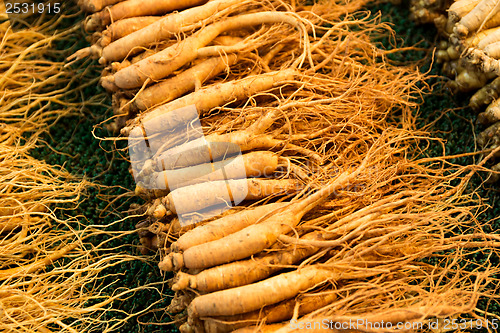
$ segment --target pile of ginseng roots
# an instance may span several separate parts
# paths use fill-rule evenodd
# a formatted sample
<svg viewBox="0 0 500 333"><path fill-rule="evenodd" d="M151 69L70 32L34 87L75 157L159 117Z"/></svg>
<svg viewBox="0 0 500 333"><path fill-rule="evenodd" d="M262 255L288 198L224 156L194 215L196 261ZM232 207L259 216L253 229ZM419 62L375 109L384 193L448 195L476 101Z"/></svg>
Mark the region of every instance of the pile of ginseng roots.
<svg viewBox="0 0 500 333"><path fill-rule="evenodd" d="M435 139L416 127L416 109L427 85L417 68L391 65L387 53L380 40L393 37L391 29L368 11L362 11L363 1L324 1L312 5L295 1L185 1L90 1L79 1L83 9L90 12L83 26L91 34L92 45L75 53L70 59L95 57L104 67L99 83L112 94L114 115L106 127L118 134L101 140L128 140L132 173L137 183L135 191L146 203L130 206L129 215L141 221L136 225L144 254L151 250L160 255L159 268L174 275L167 281L175 296L166 311L183 332L291 332L307 326L313 331L341 331L347 322L359 320L356 332L380 332L397 323L430 331L429 322L439 318L472 319L484 325L488 309L477 309L480 298L495 299L498 267L473 263L469 255L498 257L499 236L486 233L476 218L483 207L474 191L467 189L468 180L481 166L461 167L450 162L448 157L424 157ZM320 325L326 319L330 324L328 329ZM195 126L199 116L202 132ZM131 154L146 151L140 158Z"/></svg>
<svg viewBox="0 0 500 333"><path fill-rule="evenodd" d="M412 18L421 23L434 23L437 28L440 38L437 48L436 55L437 62L441 64L443 73L451 79L447 84L448 88L453 92L473 92L469 102L469 108L478 113L477 124L485 129L478 135L476 142L481 149L493 149L500 146L500 6L499 0L411 0ZM492 166L488 182L493 183L500 179L500 165L498 161L499 153L495 156L498 160Z"/></svg>
<svg viewBox="0 0 500 333"><path fill-rule="evenodd" d="M49 149L45 140L49 129L62 117L79 115L84 105L98 105L103 96L98 97L94 100L80 100L84 85L75 87L72 83L76 80L85 80L86 70L70 70L64 67L64 53L53 48L54 44L62 42L69 46L75 41L72 36L80 26L67 27L61 24L64 19L75 20L77 15L68 13L52 19L34 18L31 27L22 21L14 31L6 14L0 14L0 66L2 74L0 78L0 221L0 332L89 332L93 330L109 333L122 323L119 319L103 319L113 301L131 296L125 292L114 295L101 293L106 287L103 283L105 269L138 258L124 253L118 248L110 249L106 243L91 243L91 240L106 235L104 225L85 226L85 216L70 217L69 211L75 210L86 196L86 189L91 183L74 176L60 166L51 164L33 157L33 151L37 148Z"/></svg>

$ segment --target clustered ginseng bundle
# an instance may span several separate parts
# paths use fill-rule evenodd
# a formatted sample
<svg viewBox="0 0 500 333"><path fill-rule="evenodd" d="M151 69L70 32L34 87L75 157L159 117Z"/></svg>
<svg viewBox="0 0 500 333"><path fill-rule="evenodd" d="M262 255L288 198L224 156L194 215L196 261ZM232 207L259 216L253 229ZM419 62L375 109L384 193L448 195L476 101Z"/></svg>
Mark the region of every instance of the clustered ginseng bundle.
<svg viewBox="0 0 500 333"><path fill-rule="evenodd" d="M135 193L145 199L145 205L131 207L130 213L143 219L137 225L143 251L154 250L160 253L159 269L175 273L167 283L176 294L167 310L182 332L287 332L328 319L334 325L364 319L357 329L364 332L377 332L368 322L415 323L437 318L475 314L478 298L490 295L486 287L495 268L468 270L454 266L461 255L481 245L483 251L494 251L499 241L475 225L476 206L473 195L463 192L472 171L448 163L446 158L417 158L420 149L425 146L428 134L415 128L418 86L423 80L416 68L392 66L379 40L392 34L390 28L360 8L365 2L324 1L313 5L296 1L196 1L189 2L128 0L107 4L81 0L82 8L93 12L84 23L87 31L96 31L93 45L76 53L74 57L95 56L104 67L100 82L113 96L115 120L108 128L129 139L131 152L136 138L153 153L132 168L137 184ZM233 146L238 147L244 167L237 170L228 167L222 175L215 171L226 167L234 156ZM187 119L192 105L200 118L203 138ZM210 161L201 156L208 146ZM243 199L232 206L234 196Z"/></svg>
<svg viewBox="0 0 500 333"><path fill-rule="evenodd" d="M413 0L411 9L413 18L422 23L435 23L441 38L437 48L436 57L437 62L442 64L443 73L453 79L446 84L454 92L475 92L470 99L469 106L478 113L477 123L482 126L488 126L477 138L477 142L482 149L497 148L500 144L500 73L500 3L496 0L461 0L457 1L443 0L436 1L426 0ZM499 178L498 173L492 173L488 180L490 182L496 182ZM495 164L491 169L496 172L500 171L500 164Z"/></svg>
<svg viewBox="0 0 500 333"><path fill-rule="evenodd" d="M0 312L0 332L86 332L96 329L106 333L119 325L120 320L111 320L103 326L101 317L109 308L109 303L118 297L101 294L104 288L102 284L103 272L105 268L134 259L134 257L118 253L102 253L98 255L94 251L106 249L105 243L90 244L88 239L105 234L104 230L96 225L92 227L82 225L83 218L69 217L66 210L74 210L85 195L85 189L90 183L72 175L64 169L33 157L35 149L46 146L44 136L51 126L62 117L77 114L84 104L81 100L81 86L75 88L71 84L74 79L84 80L85 72L65 69L61 51L52 49L54 44L62 42L69 46L75 41L70 37L76 27L63 27L60 22L65 19L74 19L76 15L69 12L48 20L44 17L30 17L31 26L22 20L14 31L7 14L0 14L0 69L2 73L0 80ZM90 105L96 101L86 99L85 104ZM0 13L6 11L1 2Z"/></svg>

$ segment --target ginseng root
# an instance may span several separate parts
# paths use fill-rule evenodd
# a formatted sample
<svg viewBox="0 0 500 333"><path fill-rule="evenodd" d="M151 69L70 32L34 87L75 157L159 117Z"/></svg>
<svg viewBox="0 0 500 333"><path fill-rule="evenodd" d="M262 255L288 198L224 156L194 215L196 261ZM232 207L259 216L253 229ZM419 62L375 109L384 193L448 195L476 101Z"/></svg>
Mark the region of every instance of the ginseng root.
<svg viewBox="0 0 500 333"><path fill-rule="evenodd" d="M108 62L124 60L127 55L131 55L140 51L161 40L167 40L181 32L183 28L203 21L218 12L233 6L237 7L243 1L239 0L216 0L208 2L204 5L187 9L177 13L173 13L165 16L158 21L144 28L115 41L102 49L102 56L98 62L104 65Z"/></svg>
<svg viewBox="0 0 500 333"><path fill-rule="evenodd" d="M228 54L230 55L218 57L208 59L198 64L171 78L151 86L141 91L136 95L131 107L140 110L145 110L152 107L169 102L181 96L190 91L196 91L200 89L203 82L217 75L232 65L236 63L238 57L234 54Z"/></svg>
<svg viewBox="0 0 500 333"><path fill-rule="evenodd" d="M90 31L101 30L112 22L131 17L135 17L161 15L172 11L197 6L207 1L205 0L185 0L181 1L173 0L126 0L93 14L88 17L85 22L85 27L86 31Z"/></svg>
<svg viewBox="0 0 500 333"><path fill-rule="evenodd" d="M469 102L469 106L476 111L480 110L482 106L488 105L500 96L500 76L491 82L487 84L476 92L471 98Z"/></svg>
<svg viewBox="0 0 500 333"><path fill-rule="evenodd" d="M219 239L242 229L257 222L267 215L272 213L288 204L289 203L273 203L271 204L263 205L241 211L218 219L192 230L187 232L179 238L176 242L172 244L172 249L176 251L184 251L189 248L198 245Z"/></svg>
<svg viewBox="0 0 500 333"><path fill-rule="evenodd" d="M449 17L452 21L453 22L457 22L463 17L476 7L481 1L482 0L458 0L460 1L455 1L448 9L448 13Z"/></svg>
<svg viewBox="0 0 500 333"><path fill-rule="evenodd" d="M278 155L272 152L262 151L258 152L253 152L232 158L228 157L227 159L218 162L202 164L184 168L172 170L166 170L152 175L148 187L160 189L171 190L185 186L214 181L229 179L240 179L248 177L269 177L274 173L278 166Z"/></svg>
<svg viewBox="0 0 500 333"><path fill-rule="evenodd" d="M485 111L479 114L477 120L478 124L490 124L500 120L500 99L497 99L488 106Z"/></svg>
<svg viewBox="0 0 500 333"><path fill-rule="evenodd" d="M500 121L499 121L490 126L478 135L477 139L477 143L483 148L485 148L489 145L496 145L500 144Z"/></svg>
<svg viewBox="0 0 500 333"><path fill-rule="evenodd" d="M256 179L243 179L208 182L182 187L170 192L167 196L160 199L161 205L155 209L155 217L160 218L165 210L178 214L201 211L209 207L225 204L231 207L231 202L246 200L252 200L261 199L276 195L293 194L302 188L298 181L287 179L280 180Z"/></svg>
<svg viewBox="0 0 500 333"><path fill-rule="evenodd" d="M467 36L471 32L477 30L486 19L496 14L500 9L500 2L497 0L482 0L467 14L459 21L454 29L455 33L460 36Z"/></svg>
<svg viewBox="0 0 500 333"><path fill-rule="evenodd" d="M169 271L172 270L178 270L183 267L192 268L204 268L211 267L246 258L263 250L274 244L280 235L288 233L298 224L301 219L309 210L313 208L323 199L334 192L338 188L355 179L356 175L361 171L361 167L352 173L345 172L338 176L333 182L311 195L304 199L291 203L270 216L260 223L252 225L232 234L220 239L189 248L183 253L170 253L159 265L160 269Z"/></svg>
<svg viewBox="0 0 500 333"><path fill-rule="evenodd" d="M336 273L329 269L324 269L313 266L308 266L296 271L281 274L257 283L240 287L218 291L213 293L202 295L195 298L188 307L188 314L190 318L236 315L258 310L263 307L269 305L293 298L301 292L327 281L337 279Z"/></svg>
<svg viewBox="0 0 500 333"><path fill-rule="evenodd" d="M215 84L204 88L156 108L135 118L128 127L124 127L120 133L127 136L142 137L143 131L140 125L145 126L149 135L182 126L192 119L183 119L181 114L176 113L172 115L172 111L191 105L195 105L199 114L203 115L216 107L221 106L233 101L243 99L251 96L259 92L271 89L279 83L282 84L287 81L291 81L299 73L295 70L291 69L286 69L275 72L267 73L243 78L243 79L222 83Z"/></svg>
<svg viewBox="0 0 500 333"><path fill-rule="evenodd" d="M0 271L0 281L13 277L19 274L29 274L37 271L42 269L51 264L56 260L64 256L69 252L77 247L78 244L70 244L44 258L40 259L36 261L26 265L13 268L5 269Z"/></svg>
<svg viewBox="0 0 500 333"><path fill-rule="evenodd" d="M114 86L124 89L140 88L147 81L156 81L171 75L175 70L192 61L198 57L198 50L209 44L213 40L220 34L226 31L238 29L243 29L247 27L269 23L287 23L300 29L305 30L300 21L292 15L281 12L263 12L230 17L223 21L217 22L210 25L172 46L121 70L111 76L105 77L101 80L103 86L110 87ZM302 34L307 33L302 30Z"/></svg>
<svg viewBox="0 0 500 333"><path fill-rule="evenodd" d="M163 17L157 16L142 16L140 17L135 17L123 19L112 23L102 33L101 38L99 44L101 47L105 47L111 43L132 33L142 29L160 20Z"/></svg>
<svg viewBox="0 0 500 333"><path fill-rule="evenodd" d="M292 246L292 249L283 249L267 254L257 255L251 259L233 262L206 269L195 275L191 275L183 272L178 272L171 290L180 290L189 288L204 292L210 292L242 286L261 280L282 269L287 265L291 265L317 252L319 248L308 246L298 247ZM323 240L320 232L314 232L304 236L302 239L319 241Z"/></svg>

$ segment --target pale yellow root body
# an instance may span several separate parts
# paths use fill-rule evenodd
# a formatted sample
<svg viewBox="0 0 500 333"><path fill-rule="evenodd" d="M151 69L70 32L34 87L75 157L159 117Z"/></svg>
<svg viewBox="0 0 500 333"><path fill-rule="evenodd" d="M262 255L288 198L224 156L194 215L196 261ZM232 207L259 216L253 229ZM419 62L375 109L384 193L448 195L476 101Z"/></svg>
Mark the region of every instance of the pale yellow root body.
<svg viewBox="0 0 500 333"><path fill-rule="evenodd" d="M477 121L482 124L490 124L496 122L500 120L500 99L497 99L486 108L486 110L478 115L478 119Z"/></svg>
<svg viewBox="0 0 500 333"><path fill-rule="evenodd" d="M134 112L163 104L171 101L176 98L181 96L187 92L200 89L203 82L217 75L225 69L229 70L230 66L236 63L238 56L232 53L229 49L242 40L241 38L226 36L218 36L213 42L220 46L212 46L201 49L200 52L204 50L212 49L212 53L194 60L191 64L192 66L183 72L150 86L144 90L140 90L134 97L133 102L126 104L123 112ZM148 49L130 59L126 59L120 62L113 62L110 64L111 72L117 72L143 60L173 45L172 41L168 41L155 46L154 48ZM120 92L120 89L106 80L101 80L102 85L108 92ZM226 48L230 52L219 52L211 48L217 48L219 47Z"/></svg>
<svg viewBox="0 0 500 333"><path fill-rule="evenodd" d="M182 235L187 232L195 228L220 218L234 214L240 212L246 208L238 206L229 209L225 206L218 206L208 209L202 214L196 213L191 213L183 214L181 215L183 222L182 226L178 218L174 218L172 221L172 229L171 231L177 235Z"/></svg>
<svg viewBox="0 0 500 333"><path fill-rule="evenodd" d="M471 97L469 102L469 106L476 111L480 110L480 108L491 103L500 96L500 77L498 77L480 89Z"/></svg>
<svg viewBox="0 0 500 333"><path fill-rule="evenodd" d="M480 49L484 49L487 45L495 42L500 39L500 27L497 27L489 29L483 30L466 39L464 44L470 47L476 47Z"/></svg>
<svg viewBox="0 0 500 333"><path fill-rule="evenodd" d="M317 252L320 248L309 246L292 246L292 249L275 249L275 251L268 254L257 255L251 259L233 262L206 269L195 275L191 275L183 272L178 272L172 290L180 290L188 288L195 289L202 292L210 292L242 286L261 280L265 278L287 266L292 265L301 260L308 257ZM321 233L317 232L313 232L306 235L300 239L307 240L319 241L323 240Z"/></svg>
<svg viewBox="0 0 500 333"><path fill-rule="evenodd" d="M475 6L471 11L461 18L454 29L455 33L460 36L467 36L471 32L477 30L484 22L488 17L493 17L500 9L500 0L483 0Z"/></svg>
<svg viewBox="0 0 500 333"><path fill-rule="evenodd" d="M223 160L228 156L235 156L243 152L259 150L274 150L278 151L284 149L296 152L308 158L312 161L318 164L322 164L323 160L321 155L313 151L283 140L275 139L273 134L262 134L274 123L276 113L273 111L262 116L250 126L245 129L222 134L214 133L186 142L180 142L176 141L178 136L174 134L172 140L165 140L161 146L154 144L155 140L151 146L159 147L156 151L152 159L147 160L142 167L139 173L139 177L146 177L155 171L170 170L192 166L205 163L210 160L215 161ZM182 117L184 112L176 112L178 117ZM178 131L183 135L179 138L185 138L186 136L182 131ZM280 158L281 161L287 163L286 159ZM315 135L321 136L321 132L317 132ZM175 147L172 142L178 143Z"/></svg>
<svg viewBox="0 0 500 333"><path fill-rule="evenodd" d="M44 258L40 259L25 266L21 266L13 268L5 269L0 271L0 281L13 277L20 274L30 274L42 269L51 264L56 260L64 256L69 252L77 247L78 244L70 244L55 252L49 255Z"/></svg>
<svg viewBox="0 0 500 333"><path fill-rule="evenodd" d="M497 122L490 126L478 135L477 140L478 144L483 148L487 148L487 145L496 144L500 144L500 122Z"/></svg>
<svg viewBox="0 0 500 333"><path fill-rule="evenodd" d="M213 206L226 204L230 207L232 200L253 200L260 199L276 195L282 195L295 193L303 187L297 181L288 179L279 180L259 179L255 178L253 179L242 179L208 182L182 187L175 190L170 193L165 197L161 199L162 204L172 213L181 214L192 212L201 211L206 208Z"/></svg>
<svg viewBox="0 0 500 333"><path fill-rule="evenodd" d="M272 152L262 151L260 152L253 152L245 154L240 157L235 157L212 163L207 163L179 169L171 170L167 170L151 175L153 188L171 190L177 188L206 182L230 179L241 179L247 177L270 177L278 167L278 155Z"/></svg>
<svg viewBox="0 0 500 333"><path fill-rule="evenodd" d="M458 22L461 18L470 12L481 0L459 0L461 1L456 1L452 4L450 6L447 11L448 11L449 16L454 22Z"/></svg>
<svg viewBox="0 0 500 333"><path fill-rule="evenodd" d="M481 28L481 29L485 29L496 28L500 25L500 11L490 17L488 19Z"/></svg>
<svg viewBox="0 0 500 333"><path fill-rule="evenodd" d="M227 68L237 62L237 55L233 54L229 55L208 59L196 65L173 77L158 83L147 88L137 94L134 101L134 105L140 110L145 110L163 103L167 103L181 96L187 92L200 89L202 84L207 80L217 75Z"/></svg>
<svg viewBox="0 0 500 333"><path fill-rule="evenodd" d="M159 16L143 16L141 17L136 17L123 19L112 23L102 33L99 43L100 47L104 47L115 41L128 35L134 32L142 29L156 22L162 18Z"/></svg>
<svg viewBox="0 0 500 333"><path fill-rule="evenodd" d="M237 7L241 0L216 0L208 2L204 5L192 8L176 13L171 14L164 17L160 20L144 28L116 41L105 47L102 51L102 57L98 60L102 64L113 61L121 61L128 55L141 50L159 41L169 39L182 31L183 27L192 25L203 21L218 12L233 6Z"/></svg>
<svg viewBox="0 0 500 333"><path fill-rule="evenodd" d="M22 226L23 223L25 219L18 217L17 218L13 217L14 218L9 218L6 220L0 220L0 234L9 232L21 226Z"/></svg>
<svg viewBox="0 0 500 333"><path fill-rule="evenodd" d="M173 0L125 0L106 8L87 17L85 24L85 29L88 31L102 30L112 22L127 18L135 17L163 15L169 12L199 5L207 0L185 0L181 1Z"/></svg>
<svg viewBox="0 0 500 333"><path fill-rule="evenodd" d="M280 302L294 297L301 292L327 281L336 279L335 273L328 269L323 269L313 266L309 266L296 271L281 274L253 284L225 290L199 296L192 301L188 308L188 315L193 318L219 316L235 315L258 310L262 307Z"/></svg>
<svg viewBox="0 0 500 333"><path fill-rule="evenodd" d="M260 223L249 226L237 232L220 239L189 248L183 253L170 253L158 266L163 270L179 270L184 267L197 269L211 267L246 258L263 250L271 246L277 241L279 236L291 232L294 227L298 224L303 216L317 205L325 198L330 195L340 187L354 180L355 178L363 168L363 164L357 168L355 172L344 172L337 177L331 183L303 199L291 203L277 212L271 215Z"/></svg>
<svg viewBox="0 0 500 333"><path fill-rule="evenodd" d="M295 17L287 13L279 12L261 12L259 13L246 14L228 18L222 21L217 22L202 29L174 45L151 56L119 71L113 75L101 79L102 83L107 86L115 85L119 88L126 89L140 88L147 81L156 81L164 78L170 75L176 70L195 59L199 56L198 51L207 45L222 33L231 30L242 29L256 25L286 23L301 30L301 22Z"/></svg>
<svg viewBox="0 0 500 333"><path fill-rule="evenodd" d="M121 133L124 135L131 135L134 137L138 137L142 136L143 131L138 125L142 124L147 127L147 133L149 135L177 127L184 124L187 120L178 115L174 118L167 115L172 111L191 105L195 105L199 114L201 115L205 114L214 108L236 100L240 100L251 96L258 92L267 90L272 88L279 83L282 84L287 81L291 81L297 75L297 71L292 69L281 70L281 71L262 74L249 77L234 81L212 85L204 88L156 108L135 118L130 125L122 129Z"/></svg>
<svg viewBox="0 0 500 333"><path fill-rule="evenodd" d="M457 84L459 90L464 92L473 91L479 89L485 85L488 80L488 76L483 73L482 71L478 70L473 67L469 67L459 72L455 79L455 83Z"/></svg>
<svg viewBox="0 0 500 333"><path fill-rule="evenodd" d="M191 247L219 239L242 229L257 222L269 214L275 213L277 209L284 207L288 203L273 203L271 204L263 205L226 216L208 223L207 224L187 232L179 238L176 242L172 244L172 249L178 252L180 251L184 251Z"/></svg>
<svg viewBox="0 0 500 333"><path fill-rule="evenodd" d="M500 58L500 41L499 41L487 45L484 49L485 54L493 58L498 59ZM499 36L500 38L500 33Z"/></svg>
<svg viewBox="0 0 500 333"><path fill-rule="evenodd" d="M0 234L3 233L9 232L15 229L16 228L21 227L25 225L33 225L42 220L42 218L38 216L34 216L26 215L22 217L9 217L5 219L4 218L0 218Z"/></svg>
<svg viewBox="0 0 500 333"><path fill-rule="evenodd" d="M160 269L168 271L174 270L178 270L183 267L198 269L212 267L249 257L269 247L275 243L280 235L290 232L294 224L298 223L299 219L291 212L286 215L287 207L284 207L281 212L273 214L263 222L249 226L239 231L217 240L189 248L182 253L170 253L159 265Z"/></svg>
<svg viewBox="0 0 500 333"><path fill-rule="evenodd" d="M476 47L481 49L489 43L490 42L483 42L483 40L487 40L487 38L491 35L496 33L496 31L500 30L500 28L492 28L490 29L482 30L465 39L464 41L464 45L468 47ZM493 37L491 38L495 38L497 37Z"/></svg>
<svg viewBox="0 0 500 333"><path fill-rule="evenodd" d="M499 60L490 57L485 54L484 51L476 48L471 47L466 49L467 58L470 59L471 63L479 67L484 73L493 74L500 76L500 64Z"/></svg>

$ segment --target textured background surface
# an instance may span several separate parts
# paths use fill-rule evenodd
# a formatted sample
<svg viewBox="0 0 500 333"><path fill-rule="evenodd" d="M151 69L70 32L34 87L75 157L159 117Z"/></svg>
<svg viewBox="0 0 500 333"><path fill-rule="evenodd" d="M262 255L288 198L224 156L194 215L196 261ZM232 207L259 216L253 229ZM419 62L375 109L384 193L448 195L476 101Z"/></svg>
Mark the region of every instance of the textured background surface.
<svg viewBox="0 0 500 333"><path fill-rule="evenodd" d="M52 129L45 139L52 148L39 148L35 153L35 157L46 159L49 163L62 165L71 172L109 187L104 190L88 189L88 196L72 214L86 216L90 223L107 224L121 217L121 211L125 211L132 202L141 202L127 194L108 206L112 196L126 193L130 189L134 188L133 180L128 171L128 164L116 150L114 142L96 140L92 134L94 126L111 115L110 107L110 99L103 94L102 105L90 107L81 111L81 116L62 119ZM432 127L437 136L446 140L446 155L474 151L474 135L480 130L473 127L475 116L470 109L461 106L466 105L468 96L451 96L443 87L439 79L435 78L428 82L434 85L433 93L425 97L425 101L420 110L422 126L435 121ZM404 7L397 7L387 4L372 9L372 11L382 10L384 21L392 22L397 33L398 46L417 45L428 50L406 52L404 55L399 55L394 59L402 62L423 60L422 71L427 71L430 66L431 53L435 37L435 29L431 26L415 26L408 18L408 10ZM139 292L130 299L115 303L114 307L130 312L141 311L154 303L152 310L137 318L133 318L120 330L124 332L156 332L160 330L157 325L142 325L138 323L168 322L171 318L162 310L169 302L171 293L166 286L158 286L158 291ZM157 258L149 256L149 262L136 261L115 267L107 272L114 275L106 280L107 284L116 281L107 291L112 293L123 287L134 287L164 280L170 276L161 276L156 266ZM491 206L499 206L486 212L481 219L487 220L499 215L500 207L497 202L499 197L498 188L489 187L478 190ZM113 244L130 253L137 254L138 236L130 235ZM89 72L88 79L99 76L99 67L96 62L87 61L83 67ZM88 99L104 92L97 84L92 84L86 89L84 98ZM136 221L127 221L114 225L111 229L132 230ZM435 145L425 153L432 155L439 155L443 153L440 145ZM68 50L68 56L78 47L86 47L82 35L75 35L75 41L81 40L74 49ZM474 163L474 156L453 161L461 164ZM94 130L96 136L105 137L108 132L98 128ZM490 310L500 315L500 309L494 304L490 304ZM431 70L431 74L439 75L439 66L435 65ZM171 325L161 328L161 332L175 331ZM124 315L117 312L109 312L107 316L119 317ZM476 177L473 187L480 185L480 178ZM485 261L484 257L471 258L478 262ZM125 142L117 142L116 147L123 148ZM491 258L493 264L498 265L498 258ZM55 45L62 50L68 45ZM61 153L54 154L52 149ZM483 307L487 300L482 300ZM98 242L104 239L94 239Z"/></svg>

